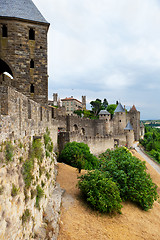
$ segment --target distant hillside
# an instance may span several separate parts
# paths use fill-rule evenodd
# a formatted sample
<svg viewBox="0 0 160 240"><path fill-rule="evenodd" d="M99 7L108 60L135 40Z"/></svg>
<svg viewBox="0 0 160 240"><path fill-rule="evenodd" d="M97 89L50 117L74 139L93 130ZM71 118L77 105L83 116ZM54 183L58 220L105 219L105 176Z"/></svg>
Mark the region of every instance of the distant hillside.
<svg viewBox="0 0 160 240"><path fill-rule="evenodd" d="M142 120L143 124L146 125L156 127L156 126L160 126L160 120Z"/></svg>

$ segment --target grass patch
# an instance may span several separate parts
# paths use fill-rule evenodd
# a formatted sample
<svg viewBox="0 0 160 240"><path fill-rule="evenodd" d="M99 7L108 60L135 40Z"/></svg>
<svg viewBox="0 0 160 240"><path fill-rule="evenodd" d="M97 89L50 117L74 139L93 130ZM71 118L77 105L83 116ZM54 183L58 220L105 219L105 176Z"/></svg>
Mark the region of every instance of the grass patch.
<svg viewBox="0 0 160 240"><path fill-rule="evenodd" d="M36 189L37 190L36 199L36 207L39 208L40 208L39 204L41 199L44 195L44 191L43 190L40 186L39 184Z"/></svg>
<svg viewBox="0 0 160 240"><path fill-rule="evenodd" d="M43 137L44 137L44 141L46 152L46 157L50 157L50 153L54 152L53 151L53 143L50 136L50 132L49 131L47 127L46 132Z"/></svg>
<svg viewBox="0 0 160 240"><path fill-rule="evenodd" d="M13 161L14 152L14 148L11 143L12 142L7 142L5 148L5 155L6 161L7 163Z"/></svg>
<svg viewBox="0 0 160 240"><path fill-rule="evenodd" d="M22 224L23 224L27 222L29 222L30 218L31 218L31 214L29 210L30 209L26 209L23 214L21 218L22 220Z"/></svg>
<svg viewBox="0 0 160 240"><path fill-rule="evenodd" d="M11 196L14 197L19 193L19 188L17 188L13 183L12 185Z"/></svg>

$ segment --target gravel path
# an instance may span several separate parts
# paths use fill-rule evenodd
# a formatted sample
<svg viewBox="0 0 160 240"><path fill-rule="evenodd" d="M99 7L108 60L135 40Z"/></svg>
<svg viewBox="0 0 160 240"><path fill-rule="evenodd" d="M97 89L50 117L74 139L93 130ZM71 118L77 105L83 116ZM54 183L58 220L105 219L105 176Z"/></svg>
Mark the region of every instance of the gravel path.
<svg viewBox="0 0 160 240"><path fill-rule="evenodd" d="M150 159L137 145L135 148L135 150L150 164L160 175L160 164L157 163L152 160L151 161L151 157Z"/></svg>

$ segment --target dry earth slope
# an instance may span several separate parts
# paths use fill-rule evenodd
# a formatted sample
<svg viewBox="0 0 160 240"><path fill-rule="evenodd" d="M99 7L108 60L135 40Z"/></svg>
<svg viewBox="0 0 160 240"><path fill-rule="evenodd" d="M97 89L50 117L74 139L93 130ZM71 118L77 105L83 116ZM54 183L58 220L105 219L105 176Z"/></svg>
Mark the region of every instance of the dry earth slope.
<svg viewBox="0 0 160 240"><path fill-rule="evenodd" d="M62 163L58 163L58 175L57 180L60 184L62 188L66 190L64 196L61 210L60 231L58 240L143 240L160 240L160 203L155 202L153 208L147 212L143 211L135 205L129 202L123 203L122 214L114 216L102 215L89 209L85 203L80 200L80 196L79 191L76 187L77 181L77 177L78 173L76 169ZM158 186L158 191L160 195L160 175L146 162L148 172L150 173L153 180ZM144 160L139 154L134 151L133 154L142 160ZM82 175L84 172L82 170Z"/></svg>

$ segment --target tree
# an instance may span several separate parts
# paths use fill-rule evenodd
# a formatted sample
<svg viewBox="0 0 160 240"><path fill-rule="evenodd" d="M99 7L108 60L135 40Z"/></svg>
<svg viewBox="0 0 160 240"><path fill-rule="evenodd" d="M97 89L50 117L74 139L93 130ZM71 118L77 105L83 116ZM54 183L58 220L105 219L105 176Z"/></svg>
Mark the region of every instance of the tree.
<svg viewBox="0 0 160 240"><path fill-rule="evenodd" d="M117 106L116 104L110 104L109 106L108 104L107 111L112 115L113 115L115 110Z"/></svg>
<svg viewBox="0 0 160 240"><path fill-rule="evenodd" d="M102 104L103 109L107 109L108 103L108 102L105 97Z"/></svg>
<svg viewBox="0 0 160 240"><path fill-rule="evenodd" d="M86 200L92 208L99 211L103 213L111 213L116 212L121 213L121 209L122 207L121 203L122 201L120 195L119 190L115 182L113 182L111 178L107 177L107 174L97 170L89 172L87 174L83 175L79 178L78 186Z"/></svg>
<svg viewBox="0 0 160 240"><path fill-rule="evenodd" d="M140 160L135 157L133 157L129 150L123 147L124 148L118 148L113 151L108 149L106 152L100 155L100 161L101 161L99 170L103 172L108 173L110 177L117 185L120 191L120 196L123 201L130 200L138 204L143 210L147 210L152 208L154 201L158 199L157 187L152 181L151 177L146 171L145 162L141 162Z"/></svg>
<svg viewBox="0 0 160 240"><path fill-rule="evenodd" d="M67 142L65 146L60 155L59 156L59 162L63 162L79 169L79 173L81 170L82 169L87 169L91 170L96 168L98 164L98 160L94 155L90 153L90 150L87 144L83 143L73 142Z"/></svg>
<svg viewBox="0 0 160 240"><path fill-rule="evenodd" d="M102 103L100 99L96 99L95 101L91 101L90 103L92 108L92 110L95 116L97 116L99 112L102 108Z"/></svg>

